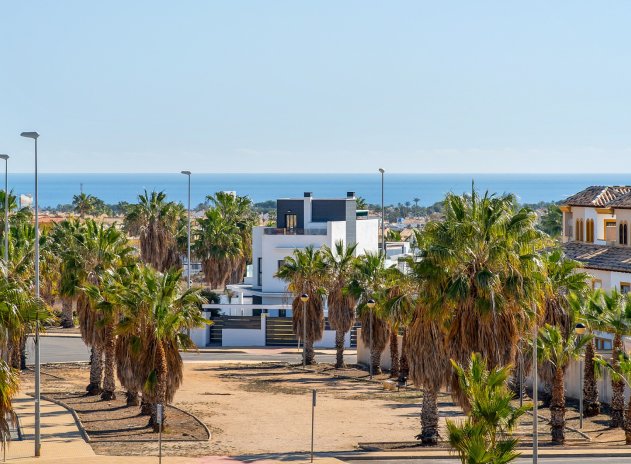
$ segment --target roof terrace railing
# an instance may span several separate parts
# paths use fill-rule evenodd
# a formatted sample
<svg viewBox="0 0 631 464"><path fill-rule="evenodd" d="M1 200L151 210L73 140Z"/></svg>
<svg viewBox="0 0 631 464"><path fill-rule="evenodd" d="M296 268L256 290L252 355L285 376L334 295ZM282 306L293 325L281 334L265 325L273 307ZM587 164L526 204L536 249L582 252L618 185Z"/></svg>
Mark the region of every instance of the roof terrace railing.
<svg viewBox="0 0 631 464"><path fill-rule="evenodd" d="M267 235L323 235L323 236L327 235L327 229L315 228L309 228L305 229L301 228L291 228L293 229L285 228L274 228L270 227L264 229L264 234Z"/></svg>

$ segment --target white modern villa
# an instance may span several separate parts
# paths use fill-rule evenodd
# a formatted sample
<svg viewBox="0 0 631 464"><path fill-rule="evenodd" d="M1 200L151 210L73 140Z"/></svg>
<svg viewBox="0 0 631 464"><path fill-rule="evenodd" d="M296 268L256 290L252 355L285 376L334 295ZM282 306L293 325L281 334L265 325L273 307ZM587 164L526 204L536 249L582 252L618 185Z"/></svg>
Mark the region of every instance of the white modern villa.
<svg viewBox="0 0 631 464"><path fill-rule="evenodd" d="M277 200L276 216L277 222L275 227L258 226L253 229L252 238L253 263L243 283L227 286L231 297L222 303L204 305L205 310L218 312L224 317L211 327L196 332L195 341L198 346L221 344L225 346L250 346L287 345L296 343L291 332L291 296L287 291L287 283L274 276L285 259L293 254L295 250L310 247L320 248L324 246L332 247L340 240L346 245L356 244L356 255L379 251L379 218L369 218L366 210L357 210L355 192L347 192L346 197L330 199L314 198L311 192L305 192L303 198L285 198ZM334 346L334 331L329 330L328 321L325 326L325 337L315 346ZM351 334L348 334L347 346L351 344Z"/></svg>

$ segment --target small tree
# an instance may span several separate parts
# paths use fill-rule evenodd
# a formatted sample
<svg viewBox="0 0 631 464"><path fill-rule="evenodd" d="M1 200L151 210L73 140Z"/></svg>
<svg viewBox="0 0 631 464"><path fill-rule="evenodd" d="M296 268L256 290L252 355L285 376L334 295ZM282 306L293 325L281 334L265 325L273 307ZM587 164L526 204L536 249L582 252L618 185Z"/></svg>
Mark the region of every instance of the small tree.
<svg viewBox="0 0 631 464"><path fill-rule="evenodd" d="M515 450L518 440L509 436L520 418L530 407L529 405L518 408L511 407L513 393L506 384L510 374L510 366L496 367L490 370L480 354L474 353L467 367L462 367L452 360L452 365L459 381L460 387L468 402L467 418L463 423L447 420L447 426L450 444L458 455L462 464L481 463L508 463L515 460L520 455Z"/></svg>

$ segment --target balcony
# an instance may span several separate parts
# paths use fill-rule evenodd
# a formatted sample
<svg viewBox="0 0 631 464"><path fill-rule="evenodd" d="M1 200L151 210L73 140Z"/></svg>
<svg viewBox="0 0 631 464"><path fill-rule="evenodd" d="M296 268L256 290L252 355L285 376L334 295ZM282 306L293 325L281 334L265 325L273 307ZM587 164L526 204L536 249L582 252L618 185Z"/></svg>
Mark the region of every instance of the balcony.
<svg viewBox="0 0 631 464"><path fill-rule="evenodd" d="M316 235L327 236L327 229L315 228L306 228L308 229L296 228L289 229L283 228L264 228L264 234L267 235Z"/></svg>

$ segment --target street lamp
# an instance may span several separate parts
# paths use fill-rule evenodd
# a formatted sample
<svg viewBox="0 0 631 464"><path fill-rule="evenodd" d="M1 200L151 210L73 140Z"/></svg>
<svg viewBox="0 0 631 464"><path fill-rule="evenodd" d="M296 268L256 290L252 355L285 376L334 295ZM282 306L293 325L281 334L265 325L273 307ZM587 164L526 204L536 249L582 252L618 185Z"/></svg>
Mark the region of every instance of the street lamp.
<svg viewBox="0 0 631 464"><path fill-rule="evenodd" d="M383 255L385 260L386 253L385 230L385 217L384 194L384 175L385 171L383 168L379 168L379 172L381 173L381 196L382 216L381 221L382 243Z"/></svg>
<svg viewBox="0 0 631 464"><path fill-rule="evenodd" d="M37 145L39 134L36 132L21 132L22 137L34 139L35 171L34 204L35 222L35 256L34 260L35 270L35 295L38 300L40 296L39 261L39 224L38 201L38 162ZM39 458L41 451L41 429L40 398L40 355L39 332L39 315L36 316L35 339L35 400L35 456Z"/></svg>
<svg viewBox="0 0 631 464"><path fill-rule="evenodd" d="M187 211L188 215L187 234L187 288L191 288L191 171L181 171L181 174L188 176L188 204Z"/></svg>
<svg viewBox="0 0 631 464"><path fill-rule="evenodd" d="M306 313L306 304L309 299L309 294L304 293L299 297L302 303L303 309L303 369L306 369L306 324L307 320Z"/></svg>
<svg viewBox="0 0 631 464"><path fill-rule="evenodd" d="M372 351L372 311L376 304L374 299L370 299L366 302L369 309L369 378L372 379L373 375Z"/></svg>
<svg viewBox="0 0 631 464"><path fill-rule="evenodd" d="M533 448L532 452L533 464L537 464L538 460L538 369L537 365L538 349L537 345L538 339L538 325L536 320L538 312L536 304L534 307L534 314L535 320L533 338L533 359L532 361L533 393L532 397L533 401L533 442L532 446Z"/></svg>
<svg viewBox="0 0 631 464"><path fill-rule="evenodd" d="M4 257L5 265L8 266L8 255L9 233L9 204L8 181L8 163L9 155L5 154L0 154L0 159L5 160L5 209L4 234Z"/></svg>
<svg viewBox="0 0 631 464"><path fill-rule="evenodd" d="M583 373L584 375L583 366L583 358L579 356L579 412L579 429L583 429L583 405L584 399L583 382ZM580 336L584 335L586 331L586 326L582 323L578 322L575 327L575 333Z"/></svg>

